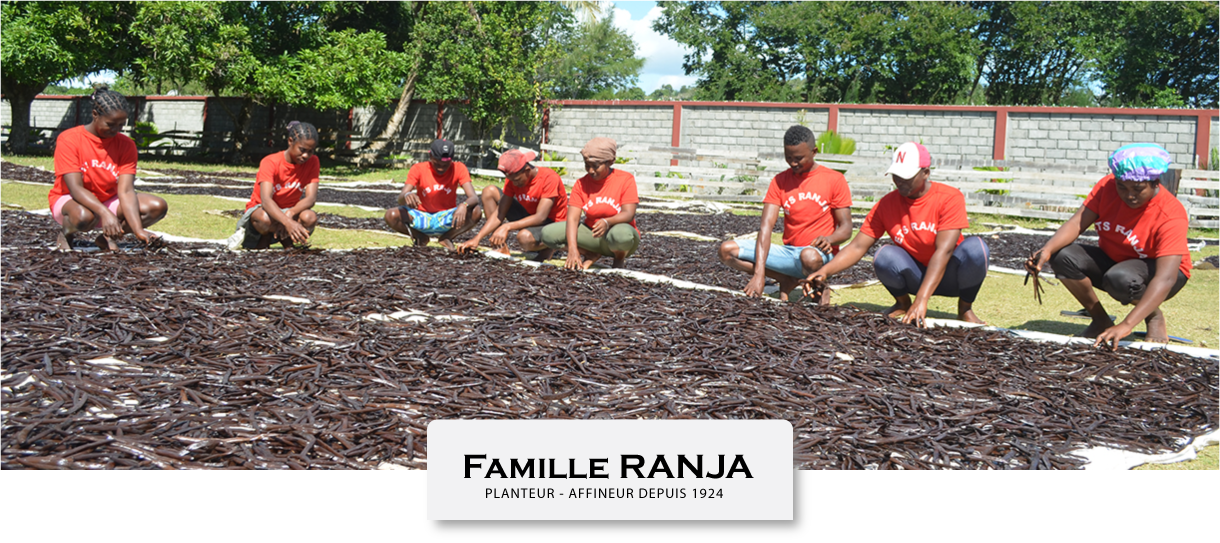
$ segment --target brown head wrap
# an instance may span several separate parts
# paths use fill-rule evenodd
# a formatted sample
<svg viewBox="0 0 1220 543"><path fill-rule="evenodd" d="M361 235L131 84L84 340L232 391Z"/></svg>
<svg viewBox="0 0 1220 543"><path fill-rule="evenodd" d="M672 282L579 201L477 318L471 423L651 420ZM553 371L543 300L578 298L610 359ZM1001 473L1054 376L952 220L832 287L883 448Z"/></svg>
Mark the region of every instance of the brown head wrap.
<svg viewBox="0 0 1220 543"><path fill-rule="evenodd" d="M601 162L612 162L616 159L617 144L613 139L602 137L596 137L589 141L581 151L582 156L586 161Z"/></svg>

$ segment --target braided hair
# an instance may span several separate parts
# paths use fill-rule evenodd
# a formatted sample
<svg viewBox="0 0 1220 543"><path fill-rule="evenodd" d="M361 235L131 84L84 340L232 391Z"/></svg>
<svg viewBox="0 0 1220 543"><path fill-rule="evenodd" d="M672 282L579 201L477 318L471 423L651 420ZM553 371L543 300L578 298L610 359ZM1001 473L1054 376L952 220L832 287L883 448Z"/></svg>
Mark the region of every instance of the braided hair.
<svg viewBox="0 0 1220 543"><path fill-rule="evenodd" d="M101 86L96 89L91 98L94 111L101 115L107 115L113 112L120 111L128 112L128 103L124 96L114 91L109 90L106 86Z"/></svg>
<svg viewBox="0 0 1220 543"><path fill-rule="evenodd" d="M294 141L298 141L312 140L316 142L319 138L317 128L310 123L297 121L294 120L287 125L287 135L290 140Z"/></svg>

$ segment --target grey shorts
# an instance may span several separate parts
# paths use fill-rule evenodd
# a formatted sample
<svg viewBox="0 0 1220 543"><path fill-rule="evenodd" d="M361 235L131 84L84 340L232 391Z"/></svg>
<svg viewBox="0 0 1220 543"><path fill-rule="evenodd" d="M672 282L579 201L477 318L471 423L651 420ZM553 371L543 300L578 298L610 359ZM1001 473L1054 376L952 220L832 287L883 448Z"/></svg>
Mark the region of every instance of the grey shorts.
<svg viewBox="0 0 1220 543"><path fill-rule="evenodd" d="M237 230L244 230L245 234L241 244L242 248L247 249L256 249L261 239L261 234L251 225L253 213L263 206L259 204L247 210L237 222L236 227Z"/></svg>

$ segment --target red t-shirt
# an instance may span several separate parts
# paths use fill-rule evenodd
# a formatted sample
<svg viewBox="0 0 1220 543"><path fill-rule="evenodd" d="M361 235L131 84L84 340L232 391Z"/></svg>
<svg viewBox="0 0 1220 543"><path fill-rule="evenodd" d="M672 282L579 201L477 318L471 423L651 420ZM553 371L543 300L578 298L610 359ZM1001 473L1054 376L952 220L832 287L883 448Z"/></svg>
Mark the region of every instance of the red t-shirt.
<svg viewBox="0 0 1220 543"><path fill-rule="evenodd" d="M885 233L889 234L893 243L904 249L916 260L926 266L935 252L936 235L941 230L964 229L969 227L963 193L954 188L940 183L931 182L931 187L926 195L914 200L904 197L895 190L886 195L870 210L860 229L860 233L878 239ZM959 235L958 245L964 240L964 236Z"/></svg>
<svg viewBox="0 0 1220 543"><path fill-rule="evenodd" d="M1114 175L1107 175L1093 188L1083 205L1099 215L1094 225L1099 237L1099 247L1113 260L1120 262L1135 258L1142 259L1173 255L1183 255L1179 269L1189 278L1192 265L1187 244L1188 216L1183 206L1172 193L1162 186L1157 194L1143 208L1131 209L1118 195Z"/></svg>
<svg viewBox="0 0 1220 543"><path fill-rule="evenodd" d="M82 174L84 187L95 195L99 201L104 202L117 196L117 176L136 173L137 159L137 148L133 140L121 133L104 140L88 132L84 124L64 131L58 136L54 156L55 181L48 196L49 205L53 207L59 198L70 193L62 177L68 173L78 172Z"/></svg>
<svg viewBox="0 0 1220 543"><path fill-rule="evenodd" d="M820 165L816 166L800 177L790 169L782 172L772 179L763 203L778 205L784 209L784 221L783 244L791 246L808 246L817 236L829 236L836 227L831 209L850 208L851 204L850 190L843 175L836 171ZM837 254L839 248L836 244L832 249L832 253Z"/></svg>
<svg viewBox="0 0 1220 543"><path fill-rule="evenodd" d="M544 198L554 199L548 218L556 222L566 220L568 201L566 190L559 176L554 170L544 167L538 167L534 178L525 188L519 188L510 181L506 180L503 192L505 196L514 199L531 215L536 213L540 200Z"/></svg>
<svg viewBox="0 0 1220 543"><path fill-rule="evenodd" d="M282 209L288 209L299 203L306 186L311 183L319 183L320 161L316 155L310 156L302 165L294 165L287 161L284 152L277 152L265 157L260 164L251 198L246 207L247 210L261 203L260 183L272 183L274 188L273 199L276 205Z"/></svg>
<svg viewBox="0 0 1220 543"><path fill-rule="evenodd" d="M590 174L578 179L572 190L568 206L580 207L585 215L585 224L591 228L597 220L611 217L621 212L622 206L628 204L638 204L639 200L635 178L631 173L613 168L611 172L603 181L594 181ZM629 223L638 231L635 219Z"/></svg>
<svg viewBox="0 0 1220 543"><path fill-rule="evenodd" d="M430 162L415 163L410 169L405 184L415 186L421 202L419 210L428 213L436 213L457 207L457 190L463 183L472 182L467 167L459 162L453 162L443 175L438 177Z"/></svg>

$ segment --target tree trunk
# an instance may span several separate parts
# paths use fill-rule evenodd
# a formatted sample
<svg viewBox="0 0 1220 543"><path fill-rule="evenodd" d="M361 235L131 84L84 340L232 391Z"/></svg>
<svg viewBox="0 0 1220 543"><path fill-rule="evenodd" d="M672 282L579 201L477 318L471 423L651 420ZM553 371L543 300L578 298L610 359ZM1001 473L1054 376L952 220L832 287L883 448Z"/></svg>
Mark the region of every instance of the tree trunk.
<svg viewBox="0 0 1220 543"><path fill-rule="evenodd" d="M398 133L409 109L415 88L415 84L418 77L418 59L416 64L412 69L406 81L403 92L392 116L383 132L377 138L381 141L375 141L366 148L370 151L377 152L384 148Z"/></svg>
<svg viewBox="0 0 1220 543"><path fill-rule="evenodd" d="M245 94L242 100L242 106L235 121L234 136L234 146L235 144L234 158L241 160L244 156L248 139L248 126L252 114L253 98L250 94Z"/></svg>
<svg viewBox="0 0 1220 543"><path fill-rule="evenodd" d="M9 84L5 87L5 94L11 104L11 125L8 136L7 144L9 151L15 154L26 153L31 132L30 113L33 99L47 86Z"/></svg>

